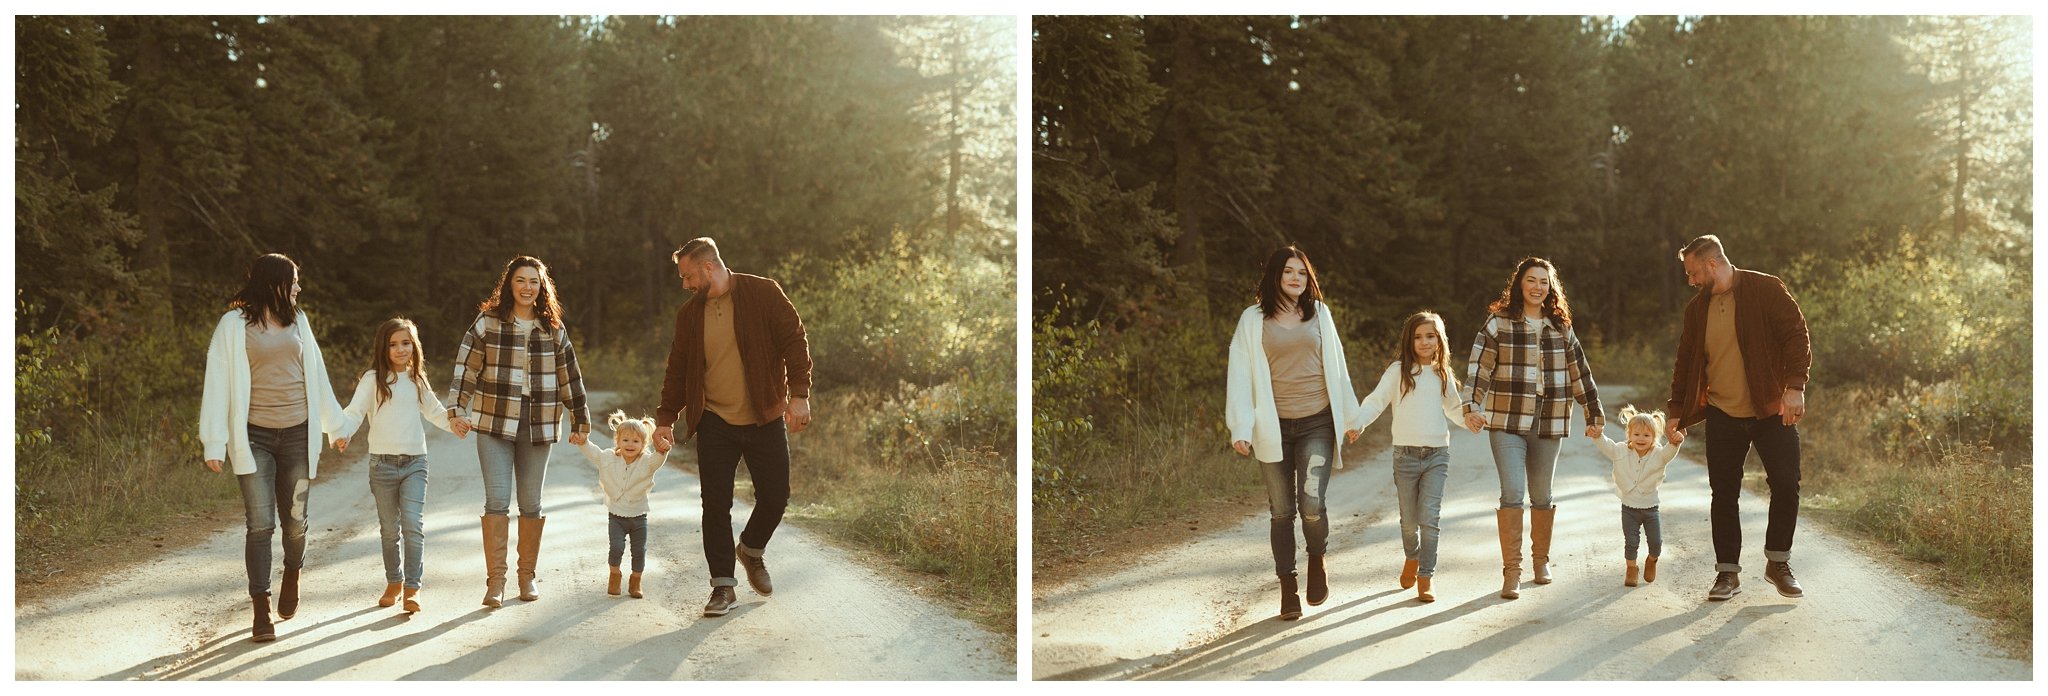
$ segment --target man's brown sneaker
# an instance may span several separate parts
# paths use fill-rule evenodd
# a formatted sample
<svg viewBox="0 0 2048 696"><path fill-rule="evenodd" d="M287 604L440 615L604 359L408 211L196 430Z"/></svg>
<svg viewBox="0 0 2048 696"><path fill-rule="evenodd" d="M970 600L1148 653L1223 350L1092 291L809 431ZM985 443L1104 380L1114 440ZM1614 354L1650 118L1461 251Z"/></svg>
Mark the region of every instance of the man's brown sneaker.
<svg viewBox="0 0 2048 696"><path fill-rule="evenodd" d="M1788 562L1784 561L1773 561L1767 563L1764 575L1765 579L1773 584L1782 596L1790 598L1803 598L1803 590L1793 575Z"/></svg>
<svg viewBox="0 0 2048 696"><path fill-rule="evenodd" d="M1718 573L1707 598L1710 601L1725 601L1740 592L1738 573L1725 571Z"/></svg>

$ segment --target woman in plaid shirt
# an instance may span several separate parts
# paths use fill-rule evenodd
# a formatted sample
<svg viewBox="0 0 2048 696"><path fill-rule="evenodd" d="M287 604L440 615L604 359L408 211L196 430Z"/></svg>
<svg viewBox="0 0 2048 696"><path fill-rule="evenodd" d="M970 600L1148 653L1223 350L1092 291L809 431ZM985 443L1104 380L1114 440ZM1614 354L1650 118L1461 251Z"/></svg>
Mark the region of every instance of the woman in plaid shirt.
<svg viewBox="0 0 2048 696"><path fill-rule="evenodd" d="M1604 421L1593 376L1573 329L1569 306L1553 265L1543 258L1522 258L1503 293L1488 306L1490 315L1475 339L1469 364L1465 407L1467 423L1487 428L1502 492L1496 518L1505 570L1501 598L1518 599L1525 493L1529 510L1528 527L1534 583L1549 584L1548 551L1556 509L1551 499L1551 483L1560 443L1568 433L1571 402L1576 400L1585 412L1587 437L1600 437Z"/></svg>
<svg viewBox="0 0 2048 696"><path fill-rule="evenodd" d="M515 493L520 511L518 537L520 600L538 600L533 582L544 521L540 497L548 458L565 413L574 417L569 443L581 446L592 425L580 372L551 279L543 262L523 255L508 262L491 296L479 305L480 313L461 339L452 379L449 413L459 435L473 428L484 434L477 443L486 500L481 524L488 578L484 606L501 607L505 579L510 505Z"/></svg>

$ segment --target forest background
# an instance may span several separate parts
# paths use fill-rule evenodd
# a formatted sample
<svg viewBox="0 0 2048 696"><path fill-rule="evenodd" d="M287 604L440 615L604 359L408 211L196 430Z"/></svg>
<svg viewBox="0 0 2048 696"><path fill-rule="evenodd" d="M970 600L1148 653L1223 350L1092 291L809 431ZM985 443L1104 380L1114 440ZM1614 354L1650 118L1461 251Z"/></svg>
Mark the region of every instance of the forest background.
<svg viewBox="0 0 2048 696"><path fill-rule="evenodd" d="M336 17L21 17L16 19L16 587L31 587L123 544L206 523L240 504L233 480L204 472L194 429L210 329L256 255L282 251L302 265L302 297L341 395L367 366L374 326L400 314L419 323L430 378L444 393L458 338L511 256L528 253L550 264L590 389L618 392L627 411L652 414L681 289L669 253L690 237L714 236L732 269L778 278L805 319L814 363L816 426L793 438L792 516L932 579L916 582L1005 636L1015 632L1016 48L1014 18Z"/></svg>
<svg viewBox="0 0 2048 696"><path fill-rule="evenodd" d="M2029 17L1302 17L1035 17L1032 28L1034 567L1050 577L1156 527L1186 528L1207 509L1261 506L1259 474L1230 450L1221 415L1226 347L1238 312L1253 301L1262 262L1275 247L1296 242L1315 260L1361 389L1393 357L1399 321L1419 309L1442 313L1460 376L1479 319L1523 255L1553 259L1600 382L1636 388L1631 402L1654 409L1666 401L1682 305L1692 297L1674 253L1694 235L1719 234L1736 266L1781 276L1803 305L1815 353L1804 440L1803 512L1877 538L2028 647L2032 630L2032 26ZM1623 403L1606 391L1610 419Z"/></svg>

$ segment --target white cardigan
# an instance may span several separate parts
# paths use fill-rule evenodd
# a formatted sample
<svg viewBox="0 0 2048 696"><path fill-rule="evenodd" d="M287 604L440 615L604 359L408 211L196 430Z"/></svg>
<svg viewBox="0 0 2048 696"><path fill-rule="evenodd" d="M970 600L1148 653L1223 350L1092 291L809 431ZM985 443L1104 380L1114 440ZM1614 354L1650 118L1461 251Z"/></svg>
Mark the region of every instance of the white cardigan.
<svg viewBox="0 0 2048 696"><path fill-rule="evenodd" d="M203 446L204 460L227 460L236 475L256 473L256 468L248 439L248 420L251 378L246 332L248 326L239 309L229 311L222 316L212 336L207 353L207 367L197 433ZM321 436L329 432L339 436L346 419L332 392L323 358L304 312L299 312L294 323L300 340L310 422L317 419L319 427L308 427L308 477L315 479L323 444Z"/></svg>
<svg viewBox="0 0 2048 696"><path fill-rule="evenodd" d="M1255 458L1262 462L1279 462L1283 457L1279 420L1272 391L1271 367L1263 347L1263 326L1265 318L1259 305L1254 304L1242 313L1230 347L1225 417L1232 441L1249 441ZM1358 398L1353 390L1343 349L1327 303L1317 302L1316 320L1320 328L1323 370L1336 433L1335 468L1344 468L1341 452L1344 431L1363 426Z"/></svg>
<svg viewBox="0 0 2048 696"><path fill-rule="evenodd" d="M1665 477L1668 464L1674 459L1679 450L1678 446L1665 443L1656 445L1648 455L1639 455L1624 443L1609 440L1604 436L1592 438L1601 453L1609 459L1613 466L1612 475L1613 488L1623 505L1641 510L1659 506L1658 489Z"/></svg>

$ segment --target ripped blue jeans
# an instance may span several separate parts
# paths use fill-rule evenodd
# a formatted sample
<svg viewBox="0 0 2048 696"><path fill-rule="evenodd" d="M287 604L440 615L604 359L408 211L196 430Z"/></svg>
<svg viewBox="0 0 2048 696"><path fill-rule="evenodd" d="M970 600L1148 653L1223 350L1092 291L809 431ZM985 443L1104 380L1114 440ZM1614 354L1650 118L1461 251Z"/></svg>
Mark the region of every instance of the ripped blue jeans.
<svg viewBox="0 0 2048 696"><path fill-rule="evenodd" d="M1294 518L1299 514L1308 554L1315 556L1325 553L1329 527L1326 514L1325 493L1330 477L1337 436L1331 409L1327 407L1316 415L1297 419L1280 419L1283 456L1281 461L1261 463L1272 517L1270 537L1277 576L1294 576L1296 545L1294 531Z"/></svg>
<svg viewBox="0 0 2048 696"><path fill-rule="evenodd" d="M280 429L248 425L249 444L256 472L237 476L246 515L245 560L251 597L270 596L272 538L281 522L283 529L284 568L295 569L302 568L308 530L307 517L308 490L310 486L308 454L308 423Z"/></svg>

